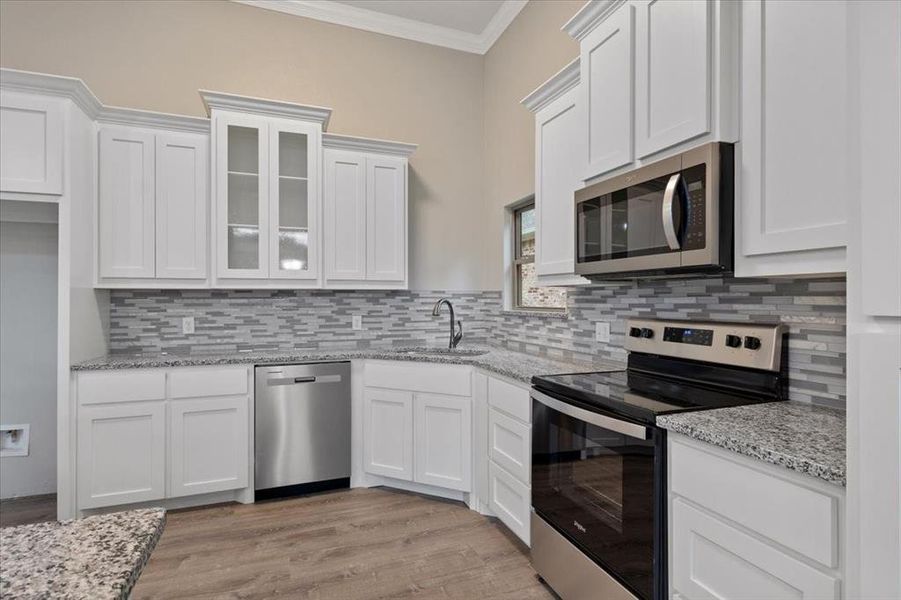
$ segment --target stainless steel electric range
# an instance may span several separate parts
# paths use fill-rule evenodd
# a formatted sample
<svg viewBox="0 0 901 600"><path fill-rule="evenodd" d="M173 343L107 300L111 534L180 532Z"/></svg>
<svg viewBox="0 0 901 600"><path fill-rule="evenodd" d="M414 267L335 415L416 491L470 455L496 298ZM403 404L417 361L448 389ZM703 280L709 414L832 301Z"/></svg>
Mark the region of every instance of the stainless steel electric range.
<svg viewBox="0 0 901 600"><path fill-rule="evenodd" d="M666 451L665 431L654 424L657 415L783 400L786 392L786 327L779 325L690 322L633 319L627 323L625 348L630 351L626 370L536 377L532 378L532 561L539 574L565 600L596 598L654 600L667 598Z"/></svg>

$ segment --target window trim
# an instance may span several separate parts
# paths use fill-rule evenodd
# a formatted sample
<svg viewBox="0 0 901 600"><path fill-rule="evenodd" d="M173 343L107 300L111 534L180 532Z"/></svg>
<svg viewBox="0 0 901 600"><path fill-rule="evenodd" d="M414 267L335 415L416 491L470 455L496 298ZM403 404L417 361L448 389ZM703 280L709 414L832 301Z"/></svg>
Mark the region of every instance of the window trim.
<svg viewBox="0 0 901 600"><path fill-rule="evenodd" d="M511 238L513 245L510 257L512 286L511 290L512 294L510 305L513 311L530 312L565 313L566 307L531 306L522 304L521 273L522 265L535 263L535 254L528 256L522 256L522 236L521 217L522 213L530 209L535 210L536 206L534 195L530 199L511 207L513 234ZM537 251L537 225L536 227L535 238Z"/></svg>

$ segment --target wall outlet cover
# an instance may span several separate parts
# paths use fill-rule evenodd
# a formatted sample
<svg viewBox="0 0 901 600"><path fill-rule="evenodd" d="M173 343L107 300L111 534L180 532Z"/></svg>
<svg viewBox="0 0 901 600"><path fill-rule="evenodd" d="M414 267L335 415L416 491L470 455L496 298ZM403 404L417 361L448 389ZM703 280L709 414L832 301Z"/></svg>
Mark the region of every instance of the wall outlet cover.
<svg viewBox="0 0 901 600"><path fill-rule="evenodd" d="M362 315L352 315L352 330L363 330L362 321Z"/></svg>
<svg viewBox="0 0 901 600"><path fill-rule="evenodd" d="M28 456L29 452L29 437L30 427L27 423L17 425L0 425L0 457Z"/></svg>
<svg viewBox="0 0 901 600"><path fill-rule="evenodd" d="M610 343L610 323L605 321L601 322L596 322L595 327L595 338L597 342Z"/></svg>
<svg viewBox="0 0 901 600"><path fill-rule="evenodd" d="M193 316L187 317L182 317L182 334L193 334L195 331L195 320Z"/></svg>

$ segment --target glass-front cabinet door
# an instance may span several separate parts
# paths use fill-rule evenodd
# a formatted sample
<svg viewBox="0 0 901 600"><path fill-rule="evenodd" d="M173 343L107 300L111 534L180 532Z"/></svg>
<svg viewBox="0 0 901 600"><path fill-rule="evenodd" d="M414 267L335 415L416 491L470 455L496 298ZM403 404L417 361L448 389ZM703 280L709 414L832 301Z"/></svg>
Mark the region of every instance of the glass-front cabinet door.
<svg viewBox="0 0 901 600"><path fill-rule="evenodd" d="M269 133L270 180L270 203L269 274L270 278L315 279L318 273L316 214L318 191L318 175L319 170L318 153L320 129L317 124L279 120L270 122Z"/></svg>
<svg viewBox="0 0 901 600"><path fill-rule="evenodd" d="M267 124L260 119L245 115L223 114L217 120L216 194L217 198L217 269L219 277L238 279L243 278L266 278L268 274L268 249L267 245L269 180L267 169Z"/></svg>

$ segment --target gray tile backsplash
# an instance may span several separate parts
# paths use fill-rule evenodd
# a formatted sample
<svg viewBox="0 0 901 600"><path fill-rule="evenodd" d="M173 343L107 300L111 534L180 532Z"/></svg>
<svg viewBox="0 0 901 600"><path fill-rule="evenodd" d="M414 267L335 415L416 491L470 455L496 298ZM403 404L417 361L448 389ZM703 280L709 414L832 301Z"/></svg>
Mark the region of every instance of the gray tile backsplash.
<svg viewBox="0 0 901 600"><path fill-rule="evenodd" d="M624 361L625 319L632 317L784 323L790 327L790 398L844 408L845 390L845 278L813 279L748 279L708 278L700 279L610 283L569 290L567 319L545 318L532 314L525 316L501 310L501 292L385 291L111 291L110 342L112 353L148 353L229 352L253 349L371 348L446 343L448 332L448 317L432 318L431 307L439 297L450 297L465 328L465 345L491 343L553 357L582 360L600 358ZM611 322L610 344L593 341L596 321ZM195 316L195 335L181 334L181 317ZM363 331L351 329L352 315L363 315Z"/></svg>

